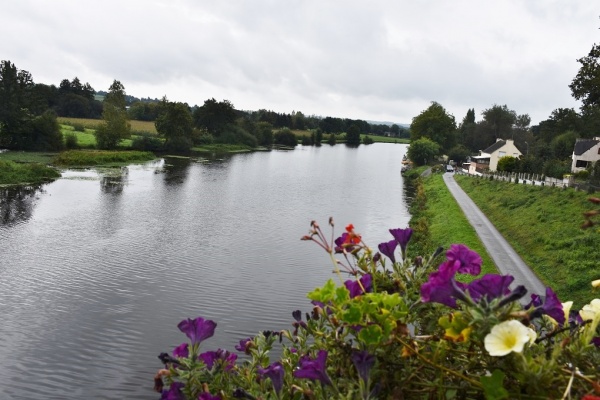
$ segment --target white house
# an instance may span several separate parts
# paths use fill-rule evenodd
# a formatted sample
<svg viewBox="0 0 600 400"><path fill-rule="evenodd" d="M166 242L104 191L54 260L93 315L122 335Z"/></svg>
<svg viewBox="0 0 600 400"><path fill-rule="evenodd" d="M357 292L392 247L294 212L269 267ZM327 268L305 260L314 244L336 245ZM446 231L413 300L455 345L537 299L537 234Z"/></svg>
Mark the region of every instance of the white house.
<svg viewBox="0 0 600 400"><path fill-rule="evenodd" d="M578 138L575 144L572 159L571 172L577 172L585 169L591 164L600 160L600 137L595 137L591 139Z"/></svg>
<svg viewBox="0 0 600 400"><path fill-rule="evenodd" d="M484 150L480 150L480 155L471 157L471 163L469 167L469 174L480 174L487 171L496 171L499 159L506 156L509 156L517 158L521 156L522 154L514 144L513 139L497 139L496 143L495 143Z"/></svg>

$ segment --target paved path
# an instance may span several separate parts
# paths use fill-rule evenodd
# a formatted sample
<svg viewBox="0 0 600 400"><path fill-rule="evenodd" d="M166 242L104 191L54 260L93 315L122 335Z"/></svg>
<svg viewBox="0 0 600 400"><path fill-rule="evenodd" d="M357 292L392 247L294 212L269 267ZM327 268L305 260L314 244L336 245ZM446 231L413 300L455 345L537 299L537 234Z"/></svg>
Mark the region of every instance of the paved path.
<svg viewBox="0 0 600 400"><path fill-rule="evenodd" d="M499 271L503 274L509 274L515 277L513 288L517 285L524 285L528 290L529 294L536 293L545 298L545 286L521 258L487 218L456 182L452 173L445 173L443 178L449 190L455 198L469 221L476 231L486 249L496 265ZM525 298L529 300L528 294Z"/></svg>

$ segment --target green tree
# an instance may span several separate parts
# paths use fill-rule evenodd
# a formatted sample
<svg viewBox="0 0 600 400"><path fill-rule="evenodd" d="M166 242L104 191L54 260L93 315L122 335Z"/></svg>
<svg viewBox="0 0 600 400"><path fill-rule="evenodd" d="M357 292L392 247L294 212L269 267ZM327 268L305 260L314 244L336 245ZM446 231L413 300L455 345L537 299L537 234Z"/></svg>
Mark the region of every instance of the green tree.
<svg viewBox="0 0 600 400"><path fill-rule="evenodd" d="M444 108L438 102L432 102L430 106L413 119L410 127L411 135L411 141L417 140L423 138L427 138L438 144L442 150L448 150L455 144L456 124L454 116L448 114Z"/></svg>
<svg viewBox="0 0 600 400"><path fill-rule="evenodd" d="M422 165L426 165L433 160L439 154L440 150L439 144L433 141L426 137L422 137L418 139L411 142L407 152L407 156L414 164L418 166Z"/></svg>
<svg viewBox="0 0 600 400"><path fill-rule="evenodd" d="M34 85L32 78L29 72L23 70L19 70L14 64L9 61L0 61L0 145L10 149L26 149L27 144L30 143L28 136L27 126L32 117L30 110L30 99L29 94Z"/></svg>
<svg viewBox="0 0 600 400"><path fill-rule="evenodd" d="M562 160L570 159L573 153L574 147L577 137L576 133L572 131L567 131L555 137L550 144L555 158Z"/></svg>
<svg viewBox="0 0 600 400"><path fill-rule="evenodd" d="M317 128L315 132L315 145L317 146L321 146L323 138L323 131L319 128Z"/></svg>
<svg viewBox="0 0 600 400"><path fill-rule="evenodd" d="M487 125L492 131L494 141L500 138L506 139L509 138L513 138L513 127L517 120L517 115L515 111L511 110L505 105L500 106L495 104L489 109L487 109L482 112L483 118Z"/></svg>
<svg viewBox="0 0 600 400"><path fill-rule="evenodd" d="M463 162L471 155L471 151L463 145L460 144L455 146L447 152L447 153L449 160L453 160L455 162L459 165Z"/></svg>
<svg viewBox="0 0 600 400"><path fill-rule="evenodd" d="M232 124L235 122L236 116L235 110L233 104L227 100L218 103L214 98L212 98L205 101L203 105L195 110L193 114L194 125L199 128L205 129L214 136L218 137L228 124Z"/></svg>
<svg viewBox="0 0 600 400"><path fill-rule="evenodd" d="M394 137L398 137L400 134L400 129L399 125L395 124L394 124L390 127L390 131L391 133Z"/></svg>
<svg viewBox="0 0 600 400"><path fill-rule="evenodd" d="M298 140L292 131L288 128L284 128L274 133L274 143L277 144L292 147L296 147Z"/></svg>
<svg viewBox="0 0 600 400"><path fill-rule="evenodd" d="M361 142L360 131L357 125L353 124L354 125L351 125L346 133L346 144L350 146L359 146Z"/></svg>
<svg viewBox="0 0 600 400"><path fill-rule="evenodd" d="M128 115L126 110L125 89L123 85L118 81L114 80L110 87L108 92L104 100L103 111L103 123L97 128L95 132L97 147L101 149L115 149L121 141L131 136L131 127L128 119Z"/></svg>
<svg viewBox="0 0 600 400"><path fill-rule="evenodd" d="M160 107L160 112L155 122L156 129L159 135L165 138L165 148L172 151L183 152L187 152L192 146L192 142L193 122L191 113L188 105L180 102L168 102L165 97Z"/></svg>
<svg viewBox="0 0 600 400"><path fill-rule="evenodd" d="M30 126L31 138L31 146L27 146L32 150L43 151L45 150L52 151L59 151L64 148L64 144L62 132L58 123L55 112L51 110L47 110L43 114L32 119Z"/></svg>
<svg viewBox="0 0 600 400"><path fill-rule="evenodd" d="M600 65L598 62L600 55L600 45L594 44L588 55L577 60L581 65L580 69L570 85L569 85L573 97L577 100L581 100L584 106L600 106Z"/></svg>
<svg viewBox="0 0 600 400"><path fill-rule="evenodd" d="M334 133L331 133L328 138L327 143L332 146L336 144L336 137Z"/></svg>

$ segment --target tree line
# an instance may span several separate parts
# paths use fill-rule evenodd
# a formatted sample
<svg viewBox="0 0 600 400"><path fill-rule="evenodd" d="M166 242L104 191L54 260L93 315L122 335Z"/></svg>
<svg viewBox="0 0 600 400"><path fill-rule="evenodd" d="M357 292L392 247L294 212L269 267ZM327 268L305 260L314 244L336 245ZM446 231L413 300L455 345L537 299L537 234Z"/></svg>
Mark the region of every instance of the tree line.
<svg viewBox="0 0 600 400"><path fill-rule="evenodd" d="M15 150L44 150L59 151L65 145L56 117L65 117L103 119L103 123L95 130L97 147L103 149L114 149L122 140L132 137L129 120L154 121L160 138L145 135L134 139L133 147L142 150L163 150L185 152L195 145L216 143L231 144L242 144L252 147L280 144L295 146L299 140L291 130L312 130L312 135L303 143L320 145L324 134L329 134L329 144L336 134L346 133L346 143L353 145L361 144L360 134L385 135L403 138L409 138L408 130L398 125L372 124L362 120L330 117L308 116L297 110L289 114L262 109L255 111L237 110L229 100L218 101L213 98L206 100L201 106L169 101L166 96L161 99L140 99L127 94L124 85L115 79L107 91L97 91L88 83L82 83L79 78L63 79L58 86L35 83L29 71L19 69L9 61L0 61L0 147Z"/></svg>
<svg viewBox="0 0 600 400"><path fill-rule="evenodd" d="M600 57L600 45L594 44L589 54L577 60L580 65L579 71L569 86L575 100L582 100L582 107L577 111L572 108L556 108L547 119L534 126L530 126L531 120L528 114L519 114L505 105L494 104L489 108L481 111L481 119L477 122L475 109L470 109L458 124L453 115L449 114L441 104L434 102L425 110L413 118L410 128L411 145L409 151L409 157L418 165L424 164L443 154L459 164L493 144L499 139L512 139L524 156L499 165L510 172L536 173L559 178L570 172L571 158L576 140L580 138L591 138L600 136L600 66L598 62ZM600 165L596 164L595 168L599 170Z"/></svg>

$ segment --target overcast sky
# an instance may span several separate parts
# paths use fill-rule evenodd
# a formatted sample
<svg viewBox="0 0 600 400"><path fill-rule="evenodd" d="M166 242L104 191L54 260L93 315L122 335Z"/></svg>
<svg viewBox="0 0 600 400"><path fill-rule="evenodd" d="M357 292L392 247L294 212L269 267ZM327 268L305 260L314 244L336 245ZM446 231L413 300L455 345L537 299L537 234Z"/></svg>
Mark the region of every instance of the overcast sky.
<svg viewBox="0 0 600 400"><path fill-rule="evenodd" d="M0 57L31 73L35 82L59 85L61 80L77 77L97 90L107 90L114 79L121 81L128 94L138 97L162 98L200 105L208 98L231 101L236 109L251 110L266 109L288 113L298 111L311 115L408 123L435 100L460 122L471 107L480 121L482 111L496 104L532 117L532 126L548 118L555 108L579 108L568 87L580 67L576 60L586 55L600 36L600 2L588 0L512 0L494 1L430 0L359 1L239 0L17 0L3 2L0 14Z"/></svg>

